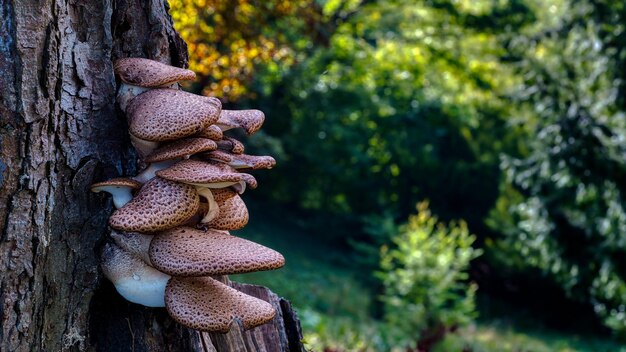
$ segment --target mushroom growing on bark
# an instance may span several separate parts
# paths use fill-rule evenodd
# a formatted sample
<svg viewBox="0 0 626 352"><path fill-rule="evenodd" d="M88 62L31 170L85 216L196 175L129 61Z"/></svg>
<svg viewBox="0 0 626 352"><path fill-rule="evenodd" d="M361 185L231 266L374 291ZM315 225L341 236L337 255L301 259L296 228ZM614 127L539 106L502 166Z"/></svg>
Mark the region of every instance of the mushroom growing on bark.
<svg viewBox="0 0 626 352"><path fill-rule="evenodd" d="M116 230L134 232L153 233L181 225L197 212L199 205L199 198L195 188L185 184L174 182L156 177L143 186L135 197L123 207L115 211L109 219L109 225Z"/></svg>
<svg viewBox="0 0 626 352"><path fill-rule="evenodd" d="M206 223L211 228L222 230L237 230L243 228L247 223L249 219L249 214L246 206L239 194L228 188L216 189L211 190L219 212L213 219L203 219L201 223Z"/></svg>
<svg viewBox="0 0 626 352"><path fill-rule="evenodd" d="M107 244L103 249L101 255L101 266L104 274L115 286L117 291L128 301L150 307L165 307L164 297L165 289L170 277L148 265L137 257L113 244Z"/></svg>
<svg viewBox="0 0 626 352"><path fill-rule="evenodd" d="M244 145L239 141L231 137L225 136L222 139L217 141L217 145L219 150L223 150L235 154L240 154L244 153L245 149Z"/></svg>
<svg viewBox="0 0 626 352"><path fill-rule="evenodd" d="M248 329L270 321L276 313L272 305L262 300L249 296L213 279L208 275L225 275L281 268L285 259L280 253L256 243L229 234L226 230L235 230L244 227L249 219L248 210L240 196L246 188L255 189L258 183L252 175L240 172L236 168L257 169L274 167L274 158L245 155L242 143L222 133L230 128L243 128L247 134L255 133L262 125L265 117L259 110L223 111L219 100L177 90L176 81L195 78L193 72L145 59L129 58L116 61L115 69L123 84L119 91L118 102L127 115L131 140L141 159L149 165L132 179L115 179L91 185L94 192L106 191L112 194L117 208L109 219L113 243L107 243L101 253L103 274L113 282L118 292L129 301L151 307L165 307L174 320L188 327L209 332L227 332L234 321ZM207 157L214 160L200 161Z"/></svg>
<svg viewBox="0 0 626 352"><path fill-rule="evenodd" d="M160 271L170 275L179 277L198 276L209 276L225 275L277 269L284 265L284 257L279 253L271 249L255 243L220 231L210 230L199 230L188 227L180 227L157 234L152 240L149 251L150 260L153 266Z"/></svg>
<svg viewBox="0 0 626 352"><path fill-rule="evenodd" d="M168 312L175 320L184 325L201 331L216 332L228 332L232 323L236 320L240 321L244 328L248 329L269 322L276 314L272 305L260 299L245 294L223 284L209 277L193 277L189 278L173 277L168 283L165 293L165 304Z"/></svg>
<svg viewBox="0 0 626 352"><path fill-rule="evenodd" d="M270 156L258 156L243 154L237 154L219 150L215 150L202 154L208 159L224 163L236 169L270 169L274 167L276 163L275 159Z"/></svg>
<svg viewBox="0 0 626 352"><path fill-rule="evenodd" d="M126 111L128 103L135 97L151 88L166 87L182 80L193 80L196 76L194 72L189 70L171 66L152 60L141 58L123 58L116 61L114 65L115 72L123 82L118 90L117 101L122 111Z"/></svg>
<svg viewBox="0 0 626 352"><path fill-rule="evenodd" d="M214 125L211 125L199 132L194 136L198 137L207 138L217 141L218 141L224 138L223 132L218 126Z"/></svg>
<svg viewBox="0 0 626 352"><path fill-rule="evenodd" d="M249 174L241 173L225 164L206 162L195 160L183 160L166 169L158 171L156 174L160 177L173 181L186 183L191 185L209 188L221 188L233 186L240 194L245 190L246 186L254 190L257 186L256 178Z"/></svg>
<svg viewBox="0 0 626 352"><path fill-rule="evenodd" d="M122 207L132 199L132 192L141 187L141 183L129 178L115 178L107 181L96 183L90 187L91 191L96 193L101 192L107 192L112 194L114 206L118 209Z"/></svg>
<svg viewBox="0 0 626 352"><path fill-rule="evenodd" d="M149 155L145 159L146 162L151 163L159 162L167 160L171 160L180 158L184 158L197 153L216 150L217 148L217 143L211 139L203 138L186 138L169 143L162 146L155 150Z"/></svg>
<svg viewBox="0 0 626 352"><path fill-rule="evenodd" d="M243 128L247 135L252 135L260 129L264 122L266 116L259 110L222 110L216 125L224 131L236 128Z"/></svg>

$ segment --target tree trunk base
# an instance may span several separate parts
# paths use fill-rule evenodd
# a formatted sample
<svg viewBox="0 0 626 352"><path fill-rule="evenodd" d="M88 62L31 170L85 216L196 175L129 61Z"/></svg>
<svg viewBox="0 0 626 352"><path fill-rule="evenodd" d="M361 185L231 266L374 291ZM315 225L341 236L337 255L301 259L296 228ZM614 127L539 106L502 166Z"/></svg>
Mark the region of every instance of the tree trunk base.
<svg viewBox="0 0 626 352"><path fill-rule="evenodd" d="M258 351L277 352L287 351L292 352L305 352L302 342L302 333L298 317L288 301L278 296L267 288L261 286L231 282L226 277L220 281L229 283L231 287L250 295L264 300L272 304L276 310L276 316L271 322L246 331L236 322L228 333L205 333L185 328L170 319L165 309L144 307L124 300L115 290L114 286L108 281L102 285L93 298L91 308L90 331L91 340L89 344L97 351L107 352L124 351L144 352L156 351L224 352L229 351L254 352Z"/></svg>

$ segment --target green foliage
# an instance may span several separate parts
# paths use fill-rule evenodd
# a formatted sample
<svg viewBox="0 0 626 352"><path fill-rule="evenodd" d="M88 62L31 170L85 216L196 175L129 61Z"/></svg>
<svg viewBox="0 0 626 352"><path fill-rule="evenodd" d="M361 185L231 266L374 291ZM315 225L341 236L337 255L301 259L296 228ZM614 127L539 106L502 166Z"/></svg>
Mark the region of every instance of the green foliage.
<svg viewBox="0 0 626 352"><path fill-rule="evenodd" d="M414 341L425 338L429 334L441 328L448 329L469 323L475 316L475 299L476 284L467 284L469 264L471 260L479 256L481 251L471 247L476 237L470 234L465 222L452 222L447 225L438 221L437 217L431 215L427 202L422 202L417 205L418 214L410 216L409 221L393 239L394 248L381 247L381 270L377 274L384 286L384 293L382 297L385 307L385 319L388 324L398 330L404 336Z"/></svg>
<svg viewBox="0 0 626 352"><path fill-rule="evenodd" d="M279 162L280 171L270 181L271 196L282 201L294 203L308 209L320 209L340 214L372 215L384 212L394 219L404 218L418 199L430 198L433 206L447 218L464 218L478 224L497 196L498 151L508 145L502 111L508 108L496 94L515 84L517 79L498 59L503 53L493 29L463 27L463 22L472 16L473 6L451 5L455 11L419 3L382 1L363 5L345 22L338 26L326 47L321 47L289 73L270 95L261 97L262 107L267 113L266 131L283 142L285 155ZM478 1L484 8L481 18L486 20L498 8L489 1Z"/></svg>
<svg viewBox="0 0 626 352"><path fill-rule="evenodd" d="M522 270L526 267L537 267L557 281L572 298L593 304L595 310L607 326L626 338L626 199L626 158L626 112L624 104L624 68L626 64L626 33L624 27L626 19L626 7L623 2L552 1L535 5L535 11L549 13L550 17L510 39L510 52L525 80L513 98L519 112L514 123L528 127L533 131L525 138L527 150L519 155L504 157L501 164L507 182L489 223L506 237L496 246L513 256L500 256L504 261Z"/></svg>

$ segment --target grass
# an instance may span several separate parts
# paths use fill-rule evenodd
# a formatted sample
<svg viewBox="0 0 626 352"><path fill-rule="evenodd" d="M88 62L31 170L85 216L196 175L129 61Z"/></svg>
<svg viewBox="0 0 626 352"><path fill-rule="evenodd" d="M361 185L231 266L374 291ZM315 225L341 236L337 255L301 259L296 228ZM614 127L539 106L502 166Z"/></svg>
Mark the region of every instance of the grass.
<svg viewBox="0 0 626 352"><path fill-rule="evenodd" d="M362 273L359 266L349 260L350 256L324 240L328 235L322 236L296 219L290 212L283 209L268 209L246 199L251 215L249 226L235 234L278 250L285 256L287 264L280 270L231 276L232 280L269 286L276 293L289 299L297 310L305 333L305 344L311 351L404 351L400 346L390 347L393 343L388 326L372 317L373 308L376 304L375 292L363 280L369 273ZM541 323L514 313L506 317L489 317L480 319L476 324L460 329L454 334L448 335L444 341L436 347L436 352L460 351L467 350L475 352L499 351L506 352L575 352L626 352L626 347L606 338L541 329ZM514 312L516 307L507 307L508 311Z"/></svg>
<svg viewBox="0 0 626 352"><path fill-rule="evenodd" d="M262 244L281 252L286 258L286 266L276 271L231 276L232 280L258 284L270 287L276 293L287 298L298 308L311 310L331 316L347 316L359 319L367 318L371 309L373 293L355 278L360 274L337 249L321 240L315 234L305 228L296 221L285 220L278 212L261 212L253 203L249 206L251 214L250 224L242 230L234 234Z"/></svg>
<svg viewBox="0 0 626 352"><path fill-rule="evenodd" d="M436 348L435 352L462 351L465 347L474 352L498 351L507 352L522 352L526 351L539 352L572 352L576 351L587 352L619 352L626 351L626 347L612 340L583 335L567 334L549 330L521 329L515 325L503 324L495 320L488 322L484 322L459 330L456 334L450 335L441 343Z"/></svg>

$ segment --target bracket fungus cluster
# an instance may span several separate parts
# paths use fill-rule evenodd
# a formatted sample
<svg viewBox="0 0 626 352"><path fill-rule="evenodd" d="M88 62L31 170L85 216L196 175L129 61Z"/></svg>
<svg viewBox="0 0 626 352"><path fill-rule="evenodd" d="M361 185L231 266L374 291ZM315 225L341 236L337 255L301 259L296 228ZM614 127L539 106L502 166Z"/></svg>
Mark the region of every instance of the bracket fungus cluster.
<svg viewBox="0 0 626 352"><path fill-rule="evenodd" d="M191 71L140 58L125 58L115 62L115 70L122 83L116 100L127 116L131 140L145 166L139 174L131 178L117 178L92 185L92 192L110 192L116 209L109 219L113 242L105 245L102 252L102 268L106 277L113 282L118 292L129 301L151 307L165 307L173 319L190 328L211 332L227 332L235 319L248 329L270 321L276 315L273 306L266 302L238 291L212 277L224 275L274 269L284 266L284 258L280 253L256 243L229 234L229 230L239 230L247 224L250 215L240 195L246 190L257 188L256 178L245 171L272 168L275 164L273 157L245 155L242 142L223 134L229 129L240 128L248 135L255 133L264 122L264 114L259 110L223 111L219 99L195 95L179 90L177 81L194 79L195 74Z"/></svg>

